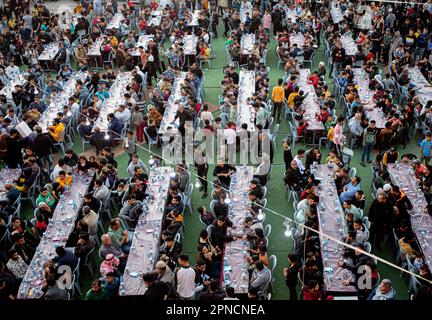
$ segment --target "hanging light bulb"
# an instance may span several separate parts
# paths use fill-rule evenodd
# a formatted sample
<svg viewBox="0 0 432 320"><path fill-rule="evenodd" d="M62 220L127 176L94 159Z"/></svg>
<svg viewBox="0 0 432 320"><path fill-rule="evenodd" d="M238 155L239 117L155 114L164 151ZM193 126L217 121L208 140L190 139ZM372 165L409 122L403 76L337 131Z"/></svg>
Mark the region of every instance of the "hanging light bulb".
<svg viewBox="0 0 432 320"><path fill-rule="evenodd" d="M260 208L258 215L257 214L257 218L259 221L263 221L264 217L264 214L263 214L261 209Z"/></svg>
<svg viewBox="0 0 432 320"><path fill-rule="evenodd" d="M67 114L68 117L71 117L72 116L72 112L70 111L68 111Z"/></svg>
<svg viewBox="0 0 432 320"><path fill-rule="evenodd" d="M171 178L175 178L176 177L176 173L174 172L173 171L170 175Z"/></svg>
<svg viewBox="0 0 432 320"><path fill-rule="evenodd" d="M195 188L200 188L201 184L198 179L195 184Z"/></svg>
<svg viewBox="0 0 432 320"><path fill-rule="evenodd" d="M286 229L284 233L284 234L286 237L290 237L291 235L291 221L287 218L286 217L283 223L283 224L286 228Z"/></svg>
<svg viewBox="0 0 432 320"><path fill-rule="evenodd" d="M155 163L154 159L150 159L149 162L150 167L151 166Z"/></svg>
<svg viewBox="0 0 432 320"><path fill-rule="evenodd" d="M110 138L109 134L107 132L104 137L104 139L109 140Z"/></svg>
<svg viewBox="0 0 432 320"><path fill-rule="evenodd" d="M231 203L231 199L229 197L227 193L225 201L226 204L230 204Z"/></svg>
<svg viewBox="0 0 432 320"><path fill-rule="evenodd" d="M286 237L290 237L291 235L291 231L289 226L288 225L284 233L284 234Z"/></svg>

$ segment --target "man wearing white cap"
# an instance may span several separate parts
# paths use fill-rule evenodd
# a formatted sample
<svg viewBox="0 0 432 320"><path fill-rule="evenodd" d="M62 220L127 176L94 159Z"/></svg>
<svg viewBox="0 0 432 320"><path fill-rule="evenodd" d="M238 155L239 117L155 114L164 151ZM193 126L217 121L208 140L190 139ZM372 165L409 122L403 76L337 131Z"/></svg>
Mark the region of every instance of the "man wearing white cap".
<svg viewBox="0 0 432 320"><path fill-rule="evenodd" d="M164 261L158 261L156 264L156 271L158 275L157 279L167 285L169 289L173 285L175 276L172 270L168 267Z"/></svg>
<svg viewBox="0 0 432 320"><path fill-rule="evenodd" d="M327 71L325 67L325 63L321 61L319 64L318 69L318 75L319 77L324 76L325 76Z"/></svg>
<svg viewBox="0 0 432 320"><path fill-rule="evenodd" d="M379 194L383 193L387 194L387 197L390 193L391 189L391 184L387 183L388 184L383 184L385 185L381 188L378 188L376 194L376 198Z"/></svg>

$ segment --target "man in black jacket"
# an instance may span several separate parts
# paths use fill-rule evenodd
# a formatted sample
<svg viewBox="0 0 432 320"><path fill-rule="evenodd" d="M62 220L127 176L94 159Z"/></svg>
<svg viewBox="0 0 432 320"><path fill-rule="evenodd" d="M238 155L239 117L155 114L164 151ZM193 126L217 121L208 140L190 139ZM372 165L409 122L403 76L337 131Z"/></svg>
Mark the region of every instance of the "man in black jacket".
<svg viewBox="0 0 432 320"><path fill-rule="evenodd" d="M173 236L171 235L169 236L168 236L165 242L166 244L162 252L160 252L161 256L160 259L166 262L169 267L173 270L175 269L175 266L178 259L179 258L182 251L182 246L179 242L175 241Z"/></svg>
<svg viewBox="0 0 432 320"><path fill-rule="evenodd" d="M193 121L194 119L192 114L187 110L185 108L183 105L179 105L178 110L173 121L174 123L177 119L178 117L179 121L179 131L182 135L183 137L185 134L185 123L188 121Z"/></svg>
<svg viewBox="0 0 432 320"><path fill-rule="evenodd" d="M166 300L166 299L168 295L168 290L165 284L157 279L157 273L151 272L143 274L143 279L144 283L147 288L147 290L144 294L143 298L147 301L151 301L158 302L162 300Z"/></svg>
<svg viewBox="0 0 432 320"><path fill-rule="evenodd" d="M42 128L40 126L36 126L35 129L37 135L34 141L35 150L34 150L38 158L39 165L47 175L46 163L48 162L50 172L53 171L53 161L51 151L52 146L52 142L48 134L42 132Z"/></svg>
<svg viewBox="0 0 432 320"><path fill-rule="evenodd" d="M257 198L262 199L264 195L263 193L263 189L261 185L262 184L259 184L257 180L253 179L255 180L251 180L249 186L249 193L251 193L255 194Z"/></svg>
<svg viewBox="0 0 432 320"><path fill-rule="evenodd" d="M288 169L284 178L285 183L289 185L292 189L296 191L300 191L302 190L303 178L297 163L294 159L291 162L290 168Z"/></svg>
<svg viewBox="0 0 432 320"><path fill-rule="evenodd" d="M285 267L283 271L286 283L290 291L290 300L292 301L296 301L297 299L297 291L296 289L298 280L299 266L297 255L293 253L289 253L291 254L288 254L288 261L290 265L286 268Z"/></svg>
<svg viewBox="0 0 432 320"><path fill-rule="evenodd" d="M218 216L226 217L228 213L229 208L227 204L225 203L225 199L224 197L220 197L218 202L216 202L213 208L213 209L215 216L220 217Z"/></svg>
<svg viewBox="0 0 432 320"><path fill-rule="evenodd" d="M368 216L369 220L372 224L371 226L370 235L371 243L375 245L376 249L381 250L381 243L384 237L385 233L389 231L389 228L392 222L392 218L394 213L393 207L388 198L387 194L383 193L379 193L377 197L372 203L370 207Z"/></svg>
<svg viewBox="0 0 432 320"><path fill-rule="evenodd" d="M234 241L237 238L230 236L227 235L227 229L228 227L235 228L230 220L222 216L219 216L215 222L214 222L210 237L213 245L221 250L223 249L224 242Z"/></svg>
<svg viewBox="0 0 432 320"><path fill-rule="evenodd" d="M356 248L353 259L352 263L346 262L340 263L340 266L351 271L355 277L355 281L346 280L342 281L345 286L353 286L357 288L359 297L366 299L369 295L372 289L373 283L373 279L369 279L371 284L369 288L367 285L368 279L364 278L365 275L372 276L371 271L372 268L377 268L372 258L361 252L360 250L365 250L364 244L356 244ZM370 269L370 272L365 271ZM362 277L363 280L359 279Z"/></svg>
<svg viewBox="0 0 432 320"><path fill-rule="evenodd" d="M391 200L391 201L395 207L396 206L397 210L394 215L393 218L393 223L394 227L399 225L401 221L405 220L409 220L410 217L408 211L412 210L413 206L411 202L403 191L402 192L398 186L392 186L392 188L390 194L392 199Z"/></svg>

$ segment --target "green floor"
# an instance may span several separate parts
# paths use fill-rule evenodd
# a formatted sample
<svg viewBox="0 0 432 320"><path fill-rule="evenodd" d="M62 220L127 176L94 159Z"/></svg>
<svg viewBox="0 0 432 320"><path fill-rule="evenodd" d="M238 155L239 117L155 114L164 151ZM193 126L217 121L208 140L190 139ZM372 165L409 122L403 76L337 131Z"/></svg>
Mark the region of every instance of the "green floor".
<svg viewBox="0 0 432 320"><path fill-rule="evenodd" d="M274 275L276 279L274 288L273 299L288 299L288 290L283 279L282 270L287 264L286 258L292 247L292 243L284 234L283 218L267 213L265 224L272 224L272 232L269 239L269 254L277 255L278 263ZM282 181L284 174L284 165L281 150L281 141L290 131L287 123L282 122L280 126L277 144L278 148L274 158L274 165L270 182L270 193L267 197L268 203L267 207L285 216L292 218L293 214L292 204L287 202L285 195L286 188ZM212 40L213 52L217 57L211 61L211 68L204 71L206 76L205 87L205 98L209 103L218 104L217 98L220 93L219 81L223 78L222 68L227 64L227 59L224 46L225 38L219 37ZM195 191L192 199L194 210L192 217L188 212L185 216L186 231L183 245L184 253L189 254L195 261L196 245L199 233L203 228L195 210L201 205L209 206L210 197L203 200L200 192ZM392 280L397 291L397 299L408 299L407 284L402 279L398 271L381 263L378 267L381 275L381 279L388 278ZM351 162L351 166L356 166L358 175L363 179L363 187L368 199L368 204L371 203L370 187L371 175L371 169L359 165L360 151L356 150L355 155ZM284 73L282 69L278 70L275 49L275 42L272 37L267 58L267 64L271 69L270 76L271 84L275 84L279 78L283 77ZM124 153L116 158L120 175L126 176L127 157ZM388 245L383 252L372 252L387 260L394 262L392 251ZM81 281L84 293L90 286L90 276L81 273ZM321 47L316 56L316 64L312 69L316 68L319 61L323 61L323 51ZM141 149L138 153L141 159L148 161L148 152ZM78 154L82 151L80 142L75 138L74 149ZM406 150L413 153L419 152L413 141ZM212 180L212 167L209 171L209 180ZM296 143L295 150L304 147ZM32 211L28 208L27 212L30 216ZM218 28L221 36L222 28ZM323 156L327 156L326 149ZM98 258L94 258L97 263Z"/></svg>

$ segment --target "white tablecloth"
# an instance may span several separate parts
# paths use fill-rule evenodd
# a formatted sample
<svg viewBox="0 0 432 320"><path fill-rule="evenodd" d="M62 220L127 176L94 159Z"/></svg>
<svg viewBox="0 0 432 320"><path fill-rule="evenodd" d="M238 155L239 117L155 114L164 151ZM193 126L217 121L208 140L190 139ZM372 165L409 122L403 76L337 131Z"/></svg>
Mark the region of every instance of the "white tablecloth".
<svg viewBox="0 0 432 320"><path fill-rule="evenodd" d="M240 129L242 123L246 123L248 127L248 131L254 131L255 126L254 124L255 116L255 111L252 106L248 104L247 99L252 97L252 96L255 91L255 71L247 71L241 70L239 76L239 85L238 102L237 128Z"/></svg>
<svg viewBox="0 0 432 320"><path fill-rule="evenodd" d="M170 181L170 175L175 171L170 167L160 167L151 169L146 192L153 196L145 198L143 209L144 213L139 217L137 225L135 229L131 247L123 277L123 282L120 288L120 295L142 295L147 291L147 287L143 283L142 275L148 272L153 271L159 255L159 244L165 207Z"/></svg>
<svg viewBox="0 0 432 320"><path fill-rule="evenodd" d="M248 292L249 276L247 269L248 265L246 258L248 255L249 241L240 239L226 243L224 252L223 263L223 286L229 285L233 287L238 294L244 294ZM245 218L250 216L249 208L251 204L248 198L248 185L253 176L253 167L249 166L236 166L236 173L232 176L231 180L229 196L231 200L228 217L233 223L233 224L239 228L243 227Z"/></svg>
<svg viewBox="0 0 432 320"><path fill-rule="evenodd" d="M167 132L168 125L173 128L173 132L176 132L176 128L178 127L179 123L178 118L175 124L172 123L178 110L178 105L176 102L181 99L181 87L186 77L186 72L182 72L180 76L175 80L169 100L162 119L159 130L159 134L163 134Z"/></svg>
<svg viewBox="0 0 432 320"><path fill-rule="evenodd" d="M369 120L376 120L376 128L384 128L387 121L382 110L382 109L375 107L376 105L373 100L374 91L369 89L369 80L368 75L364 69L360 68L354 68L353 71L354 76L353 81L358 87L358 93L360 97L361 101L364 105L365 113Z"/></svg>

